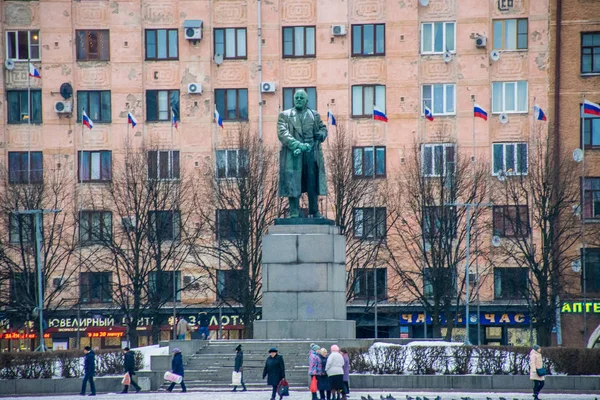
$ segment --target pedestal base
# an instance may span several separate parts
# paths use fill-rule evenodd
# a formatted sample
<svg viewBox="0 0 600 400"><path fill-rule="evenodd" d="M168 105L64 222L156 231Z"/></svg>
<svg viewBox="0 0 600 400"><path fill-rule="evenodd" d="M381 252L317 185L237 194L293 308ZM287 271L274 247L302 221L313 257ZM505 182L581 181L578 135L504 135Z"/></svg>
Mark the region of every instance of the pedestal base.
<svg viewBox="0 0 600 400"><path fill-rule="evenodd" d="M254 339L284 339L317 340L331 339L335 340L340 339L355 339L355 331L356 333L355 321L341 320L267 320L259 320L254 322Z"/></svg>

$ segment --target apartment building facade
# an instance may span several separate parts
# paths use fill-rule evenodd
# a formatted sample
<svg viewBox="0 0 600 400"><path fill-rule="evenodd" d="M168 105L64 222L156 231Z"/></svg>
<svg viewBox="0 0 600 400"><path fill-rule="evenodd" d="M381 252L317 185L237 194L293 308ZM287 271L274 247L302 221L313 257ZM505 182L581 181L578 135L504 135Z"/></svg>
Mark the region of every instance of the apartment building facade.
<svg viewBox="0 0 600 400"><path fill-rule="evenodd" d="M112 160L123 156L125 139L137 146L150 142L177 159L194 170L218 150L230 150L241 120L263 136L266 145L277 146L276 122L279 110L291 108L294 90L304 88L309 96L309 106L324 115L330 111L353 137L356 154L367 154L375 145L378 156L367 158L360 168L382 171L380 179L390 179L402 168L415 143L426 143L424 151L437 151L451 141L478 160L490 162L490 176L526 172L527 150L534 123L533 104L549 111L550 1L521 0L438 0L422 1L362 0L340 1L292 0L260 1L230 0L187 1L183 0L79 1L43 0L39 1L4 1L1 6L3 46L0 57L5 66L1 75L0 140L4 146L2 162L10 177L3 184L19 184L42 178L39 169L62 169L76 177L78 169L82 182L74 182L73 191L86 184L101 190L102 182L111 179ZM531 324L525 301L515 299L514 280L524 276L508 268L500 268L482 286L476 314L470 314L471 323L480 327L479 334L471 332L471 340L491 344L523 344L531 342ZM76 329L84 342L103 347L119 347L124 335L123 318L98 289L96 297L84 305L85 326L74 328L75 312L72 302L48 317L48 341L73 348ZM378 307L378 337L420 337L432 335L421 306L403 298L390 270L364 275L374 281L382 300ZM221 319L227 337L237 338L243 329L235 309L217 307L215 296L192 297L183 292L177 300L183 314L194 323L203 319L214 335ZM348 304L349 317L358 320L358 337L375 335L374 309L357 300ZM26 318L10 321L2 342L3 349L27 346ZM81 285L101 287L115 277L77 274L70 297L80 298ZM387 115L388 123L373 122L373 104ZM473 117L475 104L487 111L487 120ZM358 298L372 296L373 285L366 282ZM84 111L94 123L92 130L83 126ZM215 107L223 121L223 129L214 122ZM30 64L42 77L29 77ZM129 112L137 121L135 128L128 124ZM425 119L425 107L431 110L433 121ZM119 229L121 221L111 221L111 229ZM464 322L455 329L465 335ZM177 275L181 281L194 270ZM169 326L164 327L163 337L169 336ZM173 130L173 115L179 126ZM141 322L141 330L151 323Z"/></svg>

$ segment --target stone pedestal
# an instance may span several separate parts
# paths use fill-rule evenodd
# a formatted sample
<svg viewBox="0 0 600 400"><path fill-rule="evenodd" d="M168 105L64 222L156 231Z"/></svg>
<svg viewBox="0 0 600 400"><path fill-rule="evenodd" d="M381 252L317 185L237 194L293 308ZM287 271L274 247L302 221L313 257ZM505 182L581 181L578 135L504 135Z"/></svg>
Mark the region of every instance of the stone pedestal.
<svg viewBox="0 0 600 400"><path fill-rule="evenodd" d="M254 322L254 339L355 339L355 322L346 320L345 237L339 234L339 228L331 225L273 225L263 240L262 273L262 319Z"/></svg>

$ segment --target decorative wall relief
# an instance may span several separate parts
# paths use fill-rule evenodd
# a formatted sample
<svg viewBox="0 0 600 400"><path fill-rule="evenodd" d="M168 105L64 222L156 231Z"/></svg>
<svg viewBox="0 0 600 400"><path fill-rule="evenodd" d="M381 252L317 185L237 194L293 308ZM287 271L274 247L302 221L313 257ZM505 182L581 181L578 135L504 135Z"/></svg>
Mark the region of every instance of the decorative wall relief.
<svg viewBox="0 0 600 400"><path fill-rule="evenodd" d="M75 7L74 18L74 25L78 27L90 27L90 21L94 21L94 24L101 26L108 23L108 2L77 2Z"/></svg>
<svg viewBox="0 0 600 400"><path fill-rule="evenodd" d="M3 4L5 14L3 19L6 26L22 26L27 27L39 24L39 2L7 2Z"/></svg>
<svg viewBox="0 0 600 400"><path fill-rule="evenodd" d="M385 58L381 57L375 58L358 58L353 60L351 77L354 82L367 83L373 82L374 83L383 83L386 78L386 63Z"/></svg>
<svg viewBox="0 0 600 400"><path fill-rule="evenodd" d="M451 18L456 16L457 10L456 12L457 7L456 6L457 0L430 0L428 7L421 7L420 13L423 18L444 18L446 17Z"/></svg>
<svg viewBox="0 0 600 400"><path fill-rule="evenodd" d="M369 21L380 20L385 17L385 0L357 0L352 2L350 11L351 15L351 19L354 21Z"/></svg>
<svg viewBox="0 0 600 400"><path fill-rule="evenodd" d="M213 17L215 24L238 24L243 25L247 24L247 1L230 1L213 1Z"/></svg>
<svg viewBox="0 0 600 400"><path fill-rule="evenodd" d="M290 85L299 84L304 87L309 84L313 85L316 84L316 60L296 60L294 61L286 61L283 65L283 77L282 84L285 85L292 84Z"/></svg>
<svg viewBox="0 0 600 400"><path fill-rule="evenodd" d="M148 87L153 88L168 88L175 89L179 88L179 68L178 63L172 63L157 62L153 63L147 63L147 64L144 70L145 76L144 84Z"/></svg>
<svg viewBox="0 0 600 400"><path fill-rule="evenodd" d="M79 68L76 69L77 77L77 84L83 89L111 89L111 71L109 63L99 63L85 67L82 66L88 63L79 63Z"/></svg>
<svg viewBox="0 0 600 400"><path fill-rule="evenodd" d="M283 0L282 9L282 23L297 23L299 22L306 23L310 21L316 21L316 1L312 0Z"/></svg>
<svg viewBox="0 0 600 400"><path fill-rule="evenodd" d="M177 8L175 5L164 1L159 2L155 1L151 1L143 5L143 21L154 24L173 24L175 21L175 15Z"/></svg>
<svg viewBox="0 0 600 400"><path fill-rule="evenodd" d="M248 77L248 69L245 64L237 63L227 63L223 64L216 69L216 76L214 80L215 87L222 85L230 85L230 87L242 87L247 85Z"/></svg>

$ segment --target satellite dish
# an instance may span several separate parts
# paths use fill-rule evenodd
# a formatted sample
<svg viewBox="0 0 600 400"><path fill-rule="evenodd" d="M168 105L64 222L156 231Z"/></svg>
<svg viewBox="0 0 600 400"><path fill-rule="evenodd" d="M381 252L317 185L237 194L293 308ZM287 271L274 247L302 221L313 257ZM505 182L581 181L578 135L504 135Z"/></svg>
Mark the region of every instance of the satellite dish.
<svg viewBox="0 0 600 400"><path fill-rule="evenodd" d="M490 54L490 59L493 61L498 61L500 57L500 52L497 50L493 50Z"/></svg>
<svg viewBox="0 0 600 400"><path fill-rule="evenodd" d="M59 90L61 95L65 100L71 98L73 93L73 89L70 83L66 82L61 85Z"/></svg>
<svg viewBox="0 0 600 400"><path fill-rule="evenodd" d="M431 251L431 247L432 247L430 242L425 242L424 247L425 251L427 252Z"/></svg>
<svg viewBox="0 0 600 400"><path fill-rule="evenodd" d="M573 152L573 157L574 161L578 162L578 163L583 161L584 157L584 153L582 149L578 148L576 148Z"/></svg>
<svg viewBox="0 0 600 400"><path fill-rule="evenodd" d="M500 182L504 182L506 179L506 173L503 171L501 171L498 175L497 177Z"/></svg>
<svg viewBox="0 0 600 400"><path fill-rule="evenodd" d="M7 59L5 62L5 68L8 70L13 70L15 66L15 64L13 60L11 59Z"/></svg>
<svg viewBox="0 0 600 400"><path fill-rule="evenodd" d="M499 236L495 235L492 238L492 245L495 247L499 247L501 244L501 238Z"/></svg>
<svg viewBox="0 0 600 400"><path fill-rule="evenodd" d="M443 58L444 62L449 63L452 59L452 54L450 52L446 51L443 56Z"/></svg>
<svg viewBox="0 0 600 400"><path fill-rule="evenodd" d="M223 62L223 54L217 53L216 53L214 57L214 60L217 65L221 65Z"/></svg>
<svg viewBox="0 0 600 400"><path fill-rule="evenodd" d="M508 122L508 117L506 113L502 113L499 115L499 119L500 123L505 124Z"/></svg>
<svg viewBox="0 0 600 400"><path fill-rule="evenodd" d="M420 2L421 6L425 7L429 5L429 0L420 0Z"/></svg>
<svg viewBox="0 0 600 400"><path fill-rule="evenodd" d="M577 273L581 271L581 260L579 259L575 259L577 260L572 261L571 265L572 269L572 271Z"/></svg>
<svg viewBox="0 0 600 400"><path fill-rule="evenodd" d="M575 216L579 216L581 213L581 206L578 204L576 204L572 206L573 213Z"/></svg>

